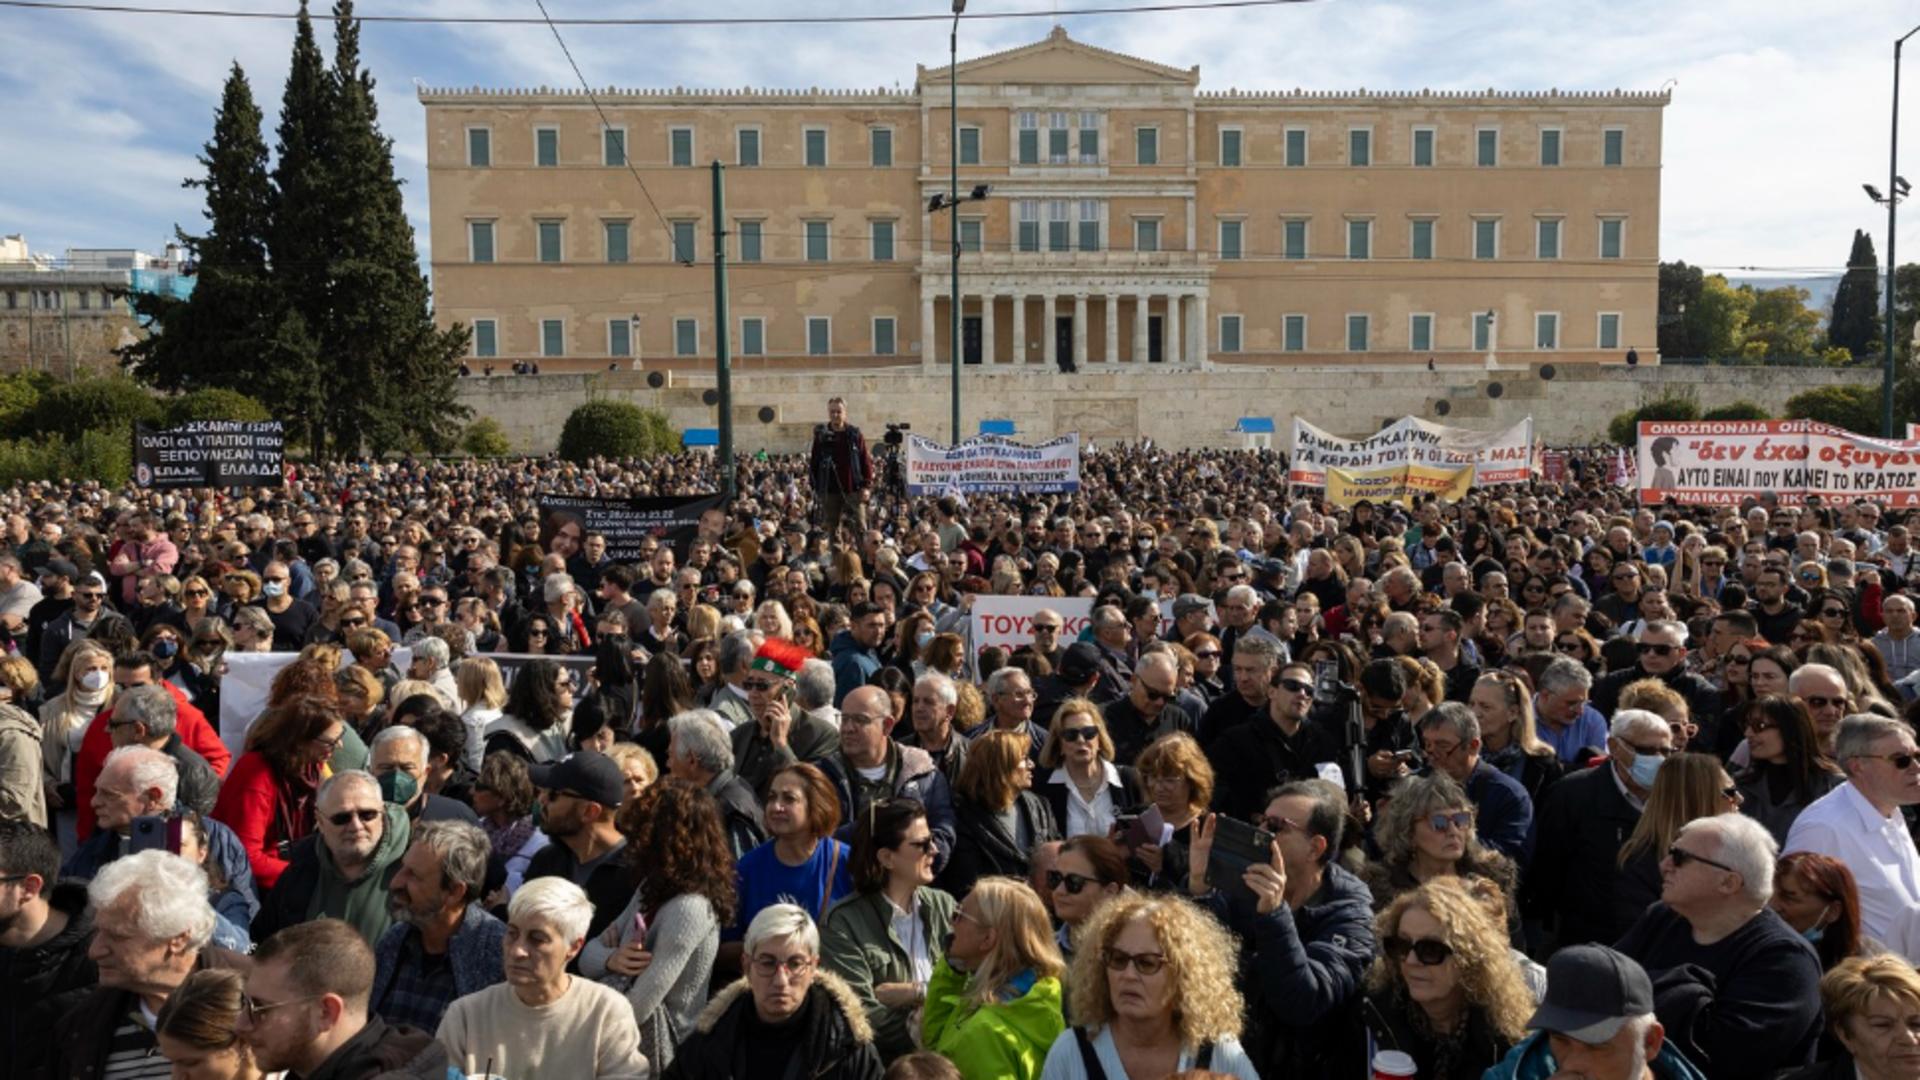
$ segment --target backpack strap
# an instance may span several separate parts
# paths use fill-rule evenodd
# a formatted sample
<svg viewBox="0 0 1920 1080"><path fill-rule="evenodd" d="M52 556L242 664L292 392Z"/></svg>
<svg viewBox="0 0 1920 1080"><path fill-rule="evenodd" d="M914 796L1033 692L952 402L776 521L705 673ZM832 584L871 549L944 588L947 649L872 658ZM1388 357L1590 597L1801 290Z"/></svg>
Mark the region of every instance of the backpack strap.
<svg viewBox="0 0 1920 1080"><path fill-rule="evenodd" d="M1203 1042L1197 1050L1192 1067L1197 1070L1211 1070L1213 1056L1215 1047L1212 1042Z"/></svg>
<svg viewBox="0 0 1920 1080"><path fill-rule="evenodd" d="M1075 1036L1080 1053L1084 1074L1087 1080L1109 1080L1100 1062L1092 1042L1085 1029L1076 1025L1072 1030Z"/></svg>

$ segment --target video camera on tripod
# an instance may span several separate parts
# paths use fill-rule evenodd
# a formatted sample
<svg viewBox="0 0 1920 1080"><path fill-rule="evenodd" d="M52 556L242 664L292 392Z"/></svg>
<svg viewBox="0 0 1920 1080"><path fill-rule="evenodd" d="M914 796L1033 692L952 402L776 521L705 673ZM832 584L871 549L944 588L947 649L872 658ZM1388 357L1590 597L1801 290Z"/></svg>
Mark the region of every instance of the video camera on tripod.
<svg viewBox="0 0 1920 1080"><path fill-rule="evenodd" d="M1339 726L1342 747L1341 760L1343 776L1349 798L1361 795L1365 790L1364 749L1366 738L1363 709L1358 688L1340 680L1339 662L1331 659L1322 659L1314 662L1314 705L1317 710L1324 710Z"/></svg>
<svg viewBox="0 0 1920 1080"><path fill-rule="evenodd" d="M906 432L911 431L911 424L906 422L894 423L890 422L885 425L886 429L880 455L882 460L881 481L883 490L895 495L903 495L905 486L904 476L903 447Z"/></svg>

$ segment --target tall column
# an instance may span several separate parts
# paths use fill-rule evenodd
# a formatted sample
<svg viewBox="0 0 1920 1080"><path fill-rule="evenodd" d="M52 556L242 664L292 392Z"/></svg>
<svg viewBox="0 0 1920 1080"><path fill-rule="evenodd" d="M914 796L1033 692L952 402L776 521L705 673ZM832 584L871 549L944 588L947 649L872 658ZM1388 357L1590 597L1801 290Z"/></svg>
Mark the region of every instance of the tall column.
<svg viewBox="0 0 1920 1080"><path fill-rule="evenodd" d="M982 335L981 360L983 368L990 368L996 363L995 336L995 305L997 297L993 292L989 291L982 294L981 299L982 311L981 315Z"/></svg>
<svg viewBox="0 0 1920 1080"><path fill-rule="evenodd" d="M1119 360L1119 295L1109 291L1106 295L1105 336L1105 363L1117 366Z"/></svg>
<svg viewBox="0 0 1920 1080"><path fill-rule="evenodd" d="M930 294L925 294L922 299L921 332L921 353L923 368L932 368L937 363L937 334L935 322L935 298Z"/></svg>
<svg viewBox="0 0 1920 1080"><path fill-rule="evenodd" d="M1057 336L1055 330L1056 308L1056 295L1052 292L1048 292L1043 295L1042 339L1043 349L1043 363L1047 368L1057 368Z"/></svg>
<svg viewBox="0 0 1920 1080"><path fill-rule="evenodd" d="M1029 359L1026 340L1026 323L1025 312L1027 296L1018 290L1012 297L1012 361L1016 366L1028 363Z"/></svg>
<svg viewBox="0 0 1920 1080"><path fill-rule="evenodd" d="M1209 336L1212 328L1209 320L1207 298L1206 293L1197 293L1193 299L1194 315L1193 321L1196 331L1192 360L1195 365L1203 367L1207 365L1209 352Z"/></svg>
<svg viewBox="0 0 1920 1080"><path fill-rule="evenodd" d="M1135 295L1135 321L1133 339L1134 343L1132 361L1136 364L1146 364L1150 356L1149 336L1150 306L1150 295L1144 292Z"/></svg>
<svg viewBox="0 0 1920 1080"><path fill-rule="evenodd" d="M1166 313L1164 325L1164 362L1170 366L1180 364L1184 354L1181 321L1181 305L1183 297L1177 293L1170 293L1166 298Z"/></svg>
<svg viewBox="0 0 1920 1080"><path fill-rule="evenodd" d="M1087 364L1088 344L1088 293L1080 292L1074 296L1073 359L1076 370L1084 370Z"/></svg>

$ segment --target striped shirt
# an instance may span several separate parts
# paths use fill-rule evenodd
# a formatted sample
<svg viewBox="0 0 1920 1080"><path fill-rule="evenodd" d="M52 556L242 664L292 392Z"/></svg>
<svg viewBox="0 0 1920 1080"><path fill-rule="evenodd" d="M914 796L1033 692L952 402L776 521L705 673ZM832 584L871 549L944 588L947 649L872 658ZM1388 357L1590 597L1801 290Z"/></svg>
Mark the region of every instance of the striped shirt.
<svg viewBox="0 0 1920 1080"><path fill-rule="evenodd" d="M149 1015L137 998L133 998L112 1034L103 1076L109 1080L166 1080L171 1074L171 1064L158 1050L153 1028L154 1017Z"/></svg>

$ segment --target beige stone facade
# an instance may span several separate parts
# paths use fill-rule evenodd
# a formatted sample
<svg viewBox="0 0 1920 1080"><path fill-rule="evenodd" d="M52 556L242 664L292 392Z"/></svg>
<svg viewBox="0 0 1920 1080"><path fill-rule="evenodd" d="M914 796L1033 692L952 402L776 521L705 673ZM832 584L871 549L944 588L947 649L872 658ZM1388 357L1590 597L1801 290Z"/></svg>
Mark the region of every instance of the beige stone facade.
<svg viewBox="0 0 1920 1080"><path fill-rule="evenodd" d="M1087 46L1057 30L1037 44L959 64L960 190L990 183L990 197L961 205L963 358L993 371L1173 365L1377 364L1620 360L1630 347L1654 359L1663 93L1201 92L1199 68L1176 68ZM951 214L926 209L949 185L948 69L920 68L912 91L636 91L576 92L425 89L434 277L439 318L476 326L476 368L537 357L544 370L710 369L715 353L710 162L726 164L725 243L731 275L730 349L743 370L849 369L949 362Z"/></svg>
<svg viewBox="0 0 1920 1080"><path fill-rule="evenodd" d="M62 378L115 371L120 365L114 350L135 343L141 336L127 298L127 274L102 271L35 269L0 265L0 372L46 371Z"/></svg>

